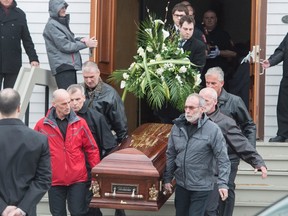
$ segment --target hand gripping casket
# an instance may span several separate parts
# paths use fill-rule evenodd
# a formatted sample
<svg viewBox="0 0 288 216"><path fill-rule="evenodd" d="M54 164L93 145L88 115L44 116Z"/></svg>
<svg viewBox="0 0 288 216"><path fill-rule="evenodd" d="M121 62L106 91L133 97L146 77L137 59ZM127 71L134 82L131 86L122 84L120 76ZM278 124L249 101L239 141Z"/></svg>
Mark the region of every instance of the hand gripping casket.
<svg viewBox="0 0 288 216"><path fill-rule="evenodd" d="M121 144L120 148L106 157L97 165L92 170L92 174L93 180L91 186L93 197L89 207L112 208L134 210L145 210L158 211L161 207L171 195L162 189L162 176L165 168L166 158L166 153L168 138L172 125L152 123L142 125L135 130L127 141Z"/></svg>

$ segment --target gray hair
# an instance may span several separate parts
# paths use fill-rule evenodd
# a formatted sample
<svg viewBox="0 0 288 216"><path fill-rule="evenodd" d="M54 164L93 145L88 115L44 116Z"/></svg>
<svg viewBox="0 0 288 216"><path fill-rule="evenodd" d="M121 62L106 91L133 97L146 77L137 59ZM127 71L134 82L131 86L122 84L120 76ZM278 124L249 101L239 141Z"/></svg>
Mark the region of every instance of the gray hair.
<svg viewBox="0 0 288 216"><path fill-rule="evenodd" d="M92 61L88 61L84 62L84 63L82 67L82 72L100 72L98 65L94 62Z"/></svg>
<svg viewBox="0 0 288 216"><path fill-rule="evenodd" d="M222 82L223 80L224 82L224 73L222 69L223 68L217 67L211 67L213 68L209 68L206 73L205 75L205 79L208 75L217 75L218 77L218 81Z"/></svg>
<svg viewBox="0 0 288 216"><path fill-rule="evenodd" d="M84 95L85 95L85 91L83 86L80 84L74 84L70 85L67 89L67 90L69 94L73 94L79 90L80 90L81 94Z"/></svg>

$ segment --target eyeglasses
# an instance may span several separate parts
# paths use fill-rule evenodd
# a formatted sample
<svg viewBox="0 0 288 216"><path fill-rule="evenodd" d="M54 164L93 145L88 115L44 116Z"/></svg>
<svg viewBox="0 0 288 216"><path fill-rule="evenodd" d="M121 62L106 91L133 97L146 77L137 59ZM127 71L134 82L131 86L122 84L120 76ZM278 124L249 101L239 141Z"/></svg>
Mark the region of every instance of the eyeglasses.
<svg viewBox="0 0 288 216"><path fill-rule="evenodd" d="M199 108L199 106L195 107L191 106L186 106L185 105L184 110L190 109L188 110L194 110L198 108Z"/></svg>
<svg viewBox="0 0 288 216"><path fill-rule="evenodd" d="M185 15L179 14L173 14L173 16L180 18L184 16Z"/></svg>

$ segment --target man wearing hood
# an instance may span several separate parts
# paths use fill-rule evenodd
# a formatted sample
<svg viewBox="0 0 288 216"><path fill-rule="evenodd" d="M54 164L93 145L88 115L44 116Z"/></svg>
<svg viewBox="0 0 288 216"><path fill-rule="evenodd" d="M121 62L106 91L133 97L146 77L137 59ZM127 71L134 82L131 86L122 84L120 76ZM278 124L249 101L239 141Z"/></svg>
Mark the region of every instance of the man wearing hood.
<svg viewBox="0 0 288 216"><path fill-rule="evenodd" d="M43 35L45 42L49 63L53 77L54 75L55 77L58 88L62 88L65 89L72 84L76 84L77 82L76 71L81 70L82 64L81 55L79 51L88 47L93 48L97 47L97 41L95 37L89 38L75 38L74 33L70 30L69 23L70 19L69 14L66 14L66 12L68 5L64 0L49 0L49 12L50 16L44 30Z"/></svg>
<svg viewBox="0 0 288 216"><path fill-rule="evenodd" d="M21 41L22 41L25 51L29 59L31 66L39 66L38 57L34 48L34 46L27 24L26 15L21 9L17 7L17 4L15 0L0 0L0 38L1 36L0 45L0 90L2 86L2 81L4 81L3 88L13 88L17 78L20 69L22 65L22 58Z"/></svg>

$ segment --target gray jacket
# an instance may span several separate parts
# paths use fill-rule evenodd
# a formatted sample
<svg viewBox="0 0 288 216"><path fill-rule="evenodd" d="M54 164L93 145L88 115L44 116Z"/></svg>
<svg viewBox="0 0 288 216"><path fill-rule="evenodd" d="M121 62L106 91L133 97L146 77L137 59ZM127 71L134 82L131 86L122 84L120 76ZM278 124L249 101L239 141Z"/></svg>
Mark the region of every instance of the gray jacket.
<svg viewBox="0 0 288 216"><path fill-rule="evenodd" d="M203 118L198 121L198 127L191 137L189 138L186 130L187 122L183 113L179 118L175 120L169 137L168 146L166 153L167 160L166 163L166 168L164 174L164 183L169 183L175 177L177 185L181 186L188 190L195 191L205 191L213 189L213 184L215 181L213 169L213 160L217 159L219 172L217 184L219 188L227 188L228 179L230 172L230 162L227 154L227 150L224 138L220 129L216 124L209 120L207 116L203 114Z"/></svg>
<svg viewBox="0 0 288 216"><path fill-rule="evenodd" d="M57 73L62 72L68 70L81 70L82 64L81 56L79 51L87 47L84 43L79 40L82 38L74 38L74 33L70 30L69 25L69 15L66 15L66 17L59 17L58 14L62 7L69 6L64 0L49 0L49 12L50 16L44 30L43 35L45 42L49 63L53 76Z"/></svg>

